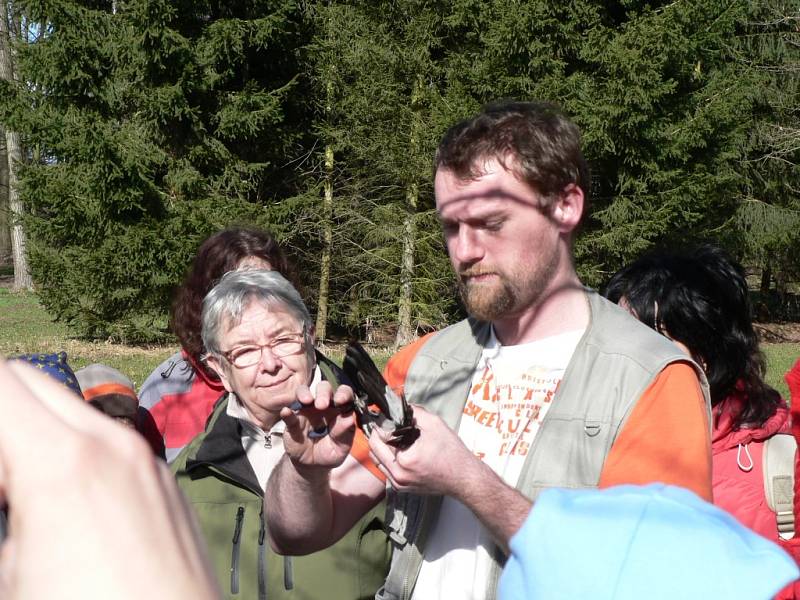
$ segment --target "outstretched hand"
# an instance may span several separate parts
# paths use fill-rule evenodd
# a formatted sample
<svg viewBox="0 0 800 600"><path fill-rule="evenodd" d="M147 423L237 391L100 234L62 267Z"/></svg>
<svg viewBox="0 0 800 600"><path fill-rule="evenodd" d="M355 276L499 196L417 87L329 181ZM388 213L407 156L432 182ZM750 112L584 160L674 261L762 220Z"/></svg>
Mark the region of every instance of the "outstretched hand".
<svg viewBox="0 0 800 600"><path fill-rule="evenodd" d="M349 453L355 433L355 416L352 409L353 397L353 390L347 385L340 385L334 393L330 384L326 381L321 381L316 387L316 396L312 395L307 386L299 386L296 393L300 409L288 407L282 409L280 415L286 425L286 431L284 435L284 450L297 468L314 468L331 469L341 464Z"/></svg>
<svg viewBox="0 0 800 600"><path fill-rule="evenodd" d="M0 363L0 499L9 505L9 533L0 550L0 597L10 599L49 598L111 598L129 600L151 597L156 588L158 597L173 600L219 598L219 593L196 524L165 463L155 458L141 435L114 422L44 375L24 363Z"/></svg>

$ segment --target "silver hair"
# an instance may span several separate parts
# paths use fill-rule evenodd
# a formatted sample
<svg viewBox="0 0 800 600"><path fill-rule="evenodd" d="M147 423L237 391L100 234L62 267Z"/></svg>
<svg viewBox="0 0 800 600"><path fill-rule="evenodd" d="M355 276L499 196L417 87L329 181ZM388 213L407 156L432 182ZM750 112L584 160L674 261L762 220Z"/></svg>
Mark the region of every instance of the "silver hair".
<svg viewBox="0 0 800 600"><path fill-rule="evenodd" d="M247 269L227 272L204 298L201 319L202 328L201 334L207 353L222 356L220 341L223 331L239 324L246 308L254 301L266 306L278 306L296 318L306 333L306 349L311 357L314 351L310 340L313 323L309 312L297 290L277 271Z"/></svg>

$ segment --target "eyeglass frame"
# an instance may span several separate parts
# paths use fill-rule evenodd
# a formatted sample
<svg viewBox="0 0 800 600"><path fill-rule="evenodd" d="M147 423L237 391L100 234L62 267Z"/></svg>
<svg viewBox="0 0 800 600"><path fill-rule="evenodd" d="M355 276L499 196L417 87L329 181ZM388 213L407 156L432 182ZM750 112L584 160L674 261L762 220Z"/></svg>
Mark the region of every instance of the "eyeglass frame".
<svg viewBox="0 0 800 600"><path fill-rule="evenodd" d="M305 324L301 331L296 333L283 334L266 344L245 344L237 348L233 348L226 352L219 353L226 361L231 366L238 369L245 369L259 364L263 359L263 352L265 348L269 348L274 357L280 359L290 356L295 356L303 352L308 341L308 330ZM259 347L259 355L256 361L247 365L238 365L231 359L230 354L236 350L242 348L249 348ZM300 347L298 351L284 354L276 354L272 347L275 342L293 336L299 337Z"/></svg>

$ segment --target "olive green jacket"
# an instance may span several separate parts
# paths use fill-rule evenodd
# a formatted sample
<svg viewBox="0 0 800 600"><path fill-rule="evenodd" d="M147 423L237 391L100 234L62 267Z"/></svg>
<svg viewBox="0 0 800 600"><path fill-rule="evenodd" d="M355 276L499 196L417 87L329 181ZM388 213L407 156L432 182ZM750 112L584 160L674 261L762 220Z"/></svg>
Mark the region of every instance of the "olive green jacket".
<svg viewBox="0 0 800 600"><path fill-rule="evenodd" d="M384 503L380 504L355 525L339 542L325 550L303 557L285 557L273 553L266 534L263 507L264 493L242 447L240 422L225 413L230 398L226 393L216 404L203 433L194 438L171 465L180 487L195 511L224 597L244 599L344 600L371 599L384 580L388 570L391 548L384 529ZM334 382L341 381L339 368L319 355L318 360L324 379Z"/></svg>

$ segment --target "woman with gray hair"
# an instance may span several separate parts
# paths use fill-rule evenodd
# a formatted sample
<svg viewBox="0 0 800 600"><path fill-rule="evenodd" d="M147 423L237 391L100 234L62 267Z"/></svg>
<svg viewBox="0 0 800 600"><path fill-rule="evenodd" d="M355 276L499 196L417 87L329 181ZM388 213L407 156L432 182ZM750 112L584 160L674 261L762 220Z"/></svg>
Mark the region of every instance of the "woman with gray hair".
<svg viewBox="0 0 800 600"><path fill-rule="evenodd" d="M262 505L267 478L283 454L281 409L294 403L298 386L307 386L313 391L323 381L335 389L343 378L341 370L314 349L314 323L298 292L276 271L248 270L227 273L204 299L201 321L206 364L218 374L227 392L217 403L204 430L178 456L172 466L178 482L197 514L221 586L228 597L284 599L298 598L371 599L385 578L391 549L383 528L383 507L377 507L334 546L304 557L284 557L273 554L266 536ZM366 454L356 458L364 463L369 460Z"/></svg>

